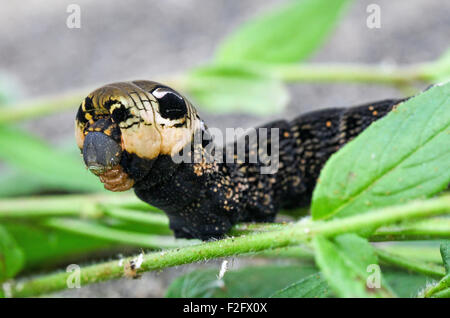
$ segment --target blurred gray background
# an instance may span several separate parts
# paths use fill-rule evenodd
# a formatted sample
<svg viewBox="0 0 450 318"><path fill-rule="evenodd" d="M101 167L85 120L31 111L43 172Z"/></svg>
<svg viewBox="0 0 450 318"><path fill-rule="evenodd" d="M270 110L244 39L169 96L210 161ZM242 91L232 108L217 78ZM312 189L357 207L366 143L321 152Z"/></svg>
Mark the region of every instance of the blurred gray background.
<svg viewBox="0 0 450 318"><path fill-rule="evenodd" d="M170 76L182 72L211 60L215 49L221 41L244 21L284 2L280 0L221 0L209 1L205 0L99 1L56 1L28 0L3 2L0 12L0 73L14 80L21 89L22 97L30 98L60 93L79 88L86 88L86 92L108 82L136 79L152 79ZM436 59L449 46L450 28L450 2L439 0L372 0L368 1L355 1L323 47L308 60L315 62L330 62L402 64L415 63ZM328 85L313 85L301 84L291 85L291 104L279 117L290 117L315 108L353 105L379 99L403 96L402 92L387 87L343 83ZM72 126L73 112L55 115L61 125L53 125L54 117L32 122L33 131L57 141L72 138ZM209 125L221 128L237 126L246 127L264 122L267 118L246 115L222 117L200 111ZM381 29L366 28L367 5L376 2L381 8ZM81 7L81 29L70 29L66 27L67 5L75 3Z"/></svg>
<svg viewBox="0 0 450 318"><path fill-rule="evenodd" d="M23 1L3 1L0 11L0 76L14 80L24 99L60 93L80 88L87 88L86 94L97 86L110 82L134 79L152 79L173 75L203 64L212 58L215 49L221 41L244 21L285 1L277 0L209 0L99 1L60 1L27 0ZM309 61L316 62L338 62L380 64L399 64L418 63L436 59L449 47L450 29L450 2L442 0L366 0L354 2L326 43ZM391 87L342 83L338 84L298 84L290 86L291 101L288 107L276 117L292 117L309 110L325 107L348 106L385 98L401 97L403 93ZM86 297L103 296L142 297L163 295L165 287L172 277L186 271L185 266L159 273L148 273L138 280L121 280L64 292L60 296L82 296ZM27 123L37 135L48 137L54 143L72 142L73 125L76 104L73 110ZM255 116L232 114L224 117L199 111L210 127L248 127L270 119ZM366 6L373 2L381 7L381 29L366 28ZM67 7L71 2L81 6L81 29L66 28ZM219 270L219 262L210 263ZM60 124L54 125L55 119Z"/></svg>

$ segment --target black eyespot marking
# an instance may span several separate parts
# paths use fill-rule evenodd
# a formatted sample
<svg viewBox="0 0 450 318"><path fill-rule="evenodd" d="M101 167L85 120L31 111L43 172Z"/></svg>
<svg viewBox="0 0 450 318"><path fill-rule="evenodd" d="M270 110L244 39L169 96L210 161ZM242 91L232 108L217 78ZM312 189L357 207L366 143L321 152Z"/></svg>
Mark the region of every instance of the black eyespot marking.
<svg viewBox="0 0 450 318"><path fill-rule="evenodd" d="M113 99L110 99L104 103L104 107L109 111L112 105L119 103L121 103L117 100Z"/></svg>
<svg viewBox="0 0 450 318"><path fill-rule="evenodd" d="M88 112L86 113L93 111L95 108L93 104L92 99L90 97L86 97L85 99L85 103L84 108L85 108L85 112Z"/></svg>
<svg viewBox="0 0 450 318"><path fill-rule="evenodd" d="M111 116L114 122L118 124L126 120L131 116L129 110L122 104L121 103L120 107L116 108L112 111ZM112 101L113 103L117 103L117 101Z"/></svg>
<svg viewBox="0 0 450 318"><path fill-rule="evenodd" d="M77 113L76 118L77 121L82 124L86 124L88 121L85 117L81 105L80 106Z"/></svg>
<svg viewBox="0 0 450 318"><path fill-rule="evenodd" d="M164 87L160 87L155 89L152 93L158 100L159 104L159 110L162 117L168 119L172 120L182 118L187 114L187 109L186 104L183 98L175 92L169 88Z"/></svg>

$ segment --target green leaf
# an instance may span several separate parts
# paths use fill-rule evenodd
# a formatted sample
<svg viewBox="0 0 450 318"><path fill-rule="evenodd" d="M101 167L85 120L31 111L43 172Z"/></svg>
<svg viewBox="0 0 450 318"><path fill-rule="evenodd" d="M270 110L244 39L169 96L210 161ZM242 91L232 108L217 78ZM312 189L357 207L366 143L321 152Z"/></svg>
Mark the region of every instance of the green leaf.
<svg viewBox="0 0 450 318"><path fill-rule="evenodd" d="M403 203L409 200L431 196L445 189L450 182L450 83L439 86L435 86L401 104L385 117L375 122L360 135L330 158L321 172L320 181L313 192L312 215L314 219L323 219L333 217L344 217L361 213L378 208Z"/></svg>
<svg viewBox="0 0 450 318"><path fill-rule="evenodd" d="M432 294L430 297L435 298L450 298L450 288L446 288L446 289L441 290ZM447 280L450 281L450 279Z"/></svg>
<svg viewBox="0 0 450 318"><path fill-rule="evenodd" d="M218 114L231 112L250 113L261 115L265 115L279 112L287 105L289 98L288 92L284 86L280 81L263 77L254 72L227 66L211 66L198 69L190 73L187 82L189 93L199 105L203 109Z"/></svg>
<svg viewBox="0 0 450 318"><path fill-rule="evenodd" d="M333 241L320 236L314 238L313 243L315 247L316 255L316 262L327 280L330 286L339 297L387 297L392 296L387 285L381 278L381 272L377 272L378 268L378 261L374 250L367 240L360 237L354 234L346 234L335 237ZM372 288L369 282L376 284ZM379 287L377 287L377 278L379 283Z"/></svg>
<svg viewBox="0 0 450 318"><path fill-rule="evenodd" d="M431 287L425 294L426 297L441 298L450 298L450 240L446 240L441 242L440 249L441 254L445 268L446 276L440 280L437 284Z"/></svg>
<svg viewBox="0 0 450 318"><path fill-rule="evenodd" d="M270 297L274 298L325 298L330 295L329 286L320 273L316 273L306 277L295 283L288 286L283 289L276 292Z"/></svg>
<svg viewBox="0 0 450 318"><path fill-rule="evenodd" d="M297 62L307 57L318 48L335 25L342 10L351 1L343 0L305 0L301 1L292 1L286 5L263 16L255 18L244 25L226 40L220 47L217 53L217 61L226 62L248 61L270 63L282 63Z"/></svg>
<svg viewBox="0 0 450 318"><path fill-rule="evenodd" d="M440 250L442 258L446 272L446 274L450 274L450 240L444 240L446 241L442 241L440 246Z"/></svg>
<svg viewBox="0 0 450 318"><path fill-rule="evenodd" d="M231 270L225 273L222 281L217 278L220 269L197 270L177 278L172 282L167 291L166 297L181 297L185 298L194 297L250 297L254 298L263 297L268 297L278 290L297 281L302 278L317 272L317 268L310 266L279 266L270 265L266 266L248 267L238 270Z"/></svg>
<svg viewBox="0 0 450 318"><path fill-rule="evenodd" d="M91 252L96 251L104 250L113 246L113 244L107 241L61 231L43 228L32 224L23 224L16 222L7 222L4 226L20 247L25 257L26 262L24 265L26 269L40 268L44 265L48 266L57 263L66 263L71 260L77 259Z"/></svg>
<svg viewBox="0 0 450 318"><path fill-rule="evenodd" d="M394 270L383 270L383 276L397 296L403 298L412 297L416 297L419 292L424 289L426 285L434 281L433 278L426 276L414 273L402 271Z"/></svg>
<svg viewBox="0 0 450 318"><path fill-rule="evenodd" d="M52 148L40 140L16 128L5 126L0 126L0 159L24 171L31 176L29 178L35 182L37 177L46 184L58 189L84 191L100 191L102 186L95 176L89 173L84 167L81 158L76 158L56 150Z"/></svg>
<svg viewBox="0 0 450 318"><path fill-rule="evenodd" d="M27 172L18 170L12 167L8 168L8 170L3 173L0 177L0 198L18 196L24 196L38 193L53 192L57 192L61 190L60 187L55 186L48 184L37 176L31 175Z"/></svg>
<svg viewBox="0 0 450 318"><path fill-rule="evenodd" d="M0 283L6 280L15 276L23 267L25 261L23 252L14 239L3 226L0 226Z"/></svg>

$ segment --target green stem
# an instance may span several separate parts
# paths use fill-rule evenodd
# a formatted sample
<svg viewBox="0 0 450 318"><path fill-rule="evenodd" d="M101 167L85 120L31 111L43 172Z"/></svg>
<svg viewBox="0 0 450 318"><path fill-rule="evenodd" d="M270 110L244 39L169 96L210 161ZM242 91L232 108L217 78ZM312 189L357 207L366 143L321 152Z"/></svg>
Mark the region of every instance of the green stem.
<svg viewBox="0 0 450 318"><path fill-rule="evenodd" d="M259 67L259 71L266 72L272 76L286 82L345 82L368 83L395 85L401 85L410 84L419 81L428 81L427 77L422 71L426 64L403 67L388 67L351 64L294 64L290 65L282 65L264 68Z"/></svg>
<svg viewBox="0 0 450 318"><path fill-rule="evenodd" d="M61 95L46 97L18 102L10 105L6 105L0 109L0 124L10 123L15 121L19 121L29 119L70 109L74 109L81 104L80 103L86 93L81 91L74 91Z"/></svg>
<svg viewBox="0 0 450 318"><path fill-rule="evenodd" d="M381 243L375 243L375 247L376 246L382 249L387 252L407 258L415 259L422 262L429 263L442 264L442 258L440 255L438 246L423 246L422 244L418 245L416 241L416 244L403 244Z"/></svg>
<svg viewBox="0 0 450 318"><path fill-rule="evenodd" d="M450 274L448 274L435 285L426 291L424 296L427 297L441 297L438 295L442 295L442 291L445 294L449 294L450 290Z"/></svg>
<svg viewBox="0 0 450 318"><path fill-rule="evenodd" d="M265 250L261 252L248 254L242 256L252 256L274 258L281 258L298 259L302 261L314 261L314 253L312 249L305 245L298 246L291 246L280 248Z"/></svg>
<svg viewBox="0 0 450 318"><path fill-rule="evenodd" d="M143 202L133 195L126 194L124 195L75 195L53 196L45 196L37 198L28 198L8 199L0 200L0 220L4 219L25 218L37 218L53 216L75 216L96 218L102 216L104 211L112 207L117 208L136 209L148 211L160 211L144 202Z"/></svg>
<svg viewBox="0 0 450 318"><path fill-rule="evenodd" d="M73 219L54 218L50 218L41 222L44 226L77 234L124 244L148 248L171 248L189 245L192 245L196 241L176 240L170 236L163 236L147 234L143 234L115 229L95 223Z"/></svg>
<svg viewBox="0 0 450 318"><path fill-rule="evenodd" d="M0 201L0 219L43 218L41 217L58 216L82 216L94 218L101 216L102 213L93 197L69 196L64 196L56 197L48 198L27 198L3 200Z"/></svg>
<svg viewBox="0 0 450 318"><path fill-rule="evenodd" d="M393 254L382 249L375 249L377 254L381 261L387 264L394 265L404 268L411 271L416 272L438 278L442 278L445 274L445 270L444 270L443 266L440 266L433 263L425 263L420 261L414 260L398 255Z"/></svg>
<svg viewBox="0 0 450 318"><path fill-rule="evenodd" d="M242 223L235 225L228 234L233 236L237 236L258 232L265 232L284 229L285 228L292 223L285 224L279 223Z"/></svg>
<svg viewBox="0 0 450 318"><path fill-rule="evenodd" d="M83 89L79 89L59 95L41 97L6 105L0 109L0 124L9 123L38 117L67 110L73 110L77 108L89 92L93 90L92 88L85 88ZM182 90L184 81L182 76L176 77L171 76L162 78L155 80L163 82L167 85L175 87ZM93 85L94 88L103 84L99 84L97 85Z"/></svg>
<svg viewBox="0 0 450 318"><path fill-rule="evenodd" d="M142 265L137 269L138 273L199 261L261 251L269 249L278 248L310 241L316 235L321 235L329 237L351 232L357 232L370 227L376 227L409 219L433 216L450 212L450 196L443 196L425 201L416 201L402 206L390 207L342 219L336 219L325 222L303 222L288 226L281 230L247 235L210 242L192 246L144 255ZM66 282L72 273L63 272L43 276L20 282L14 282L10 285L12 296L18 297L33 296L48 293L66 288ZM82 285L122 277L125 269L114 261L85 267L81 270L80 279Z"/></svg>
<svg viewBox="0 0 450 318"><path fill-rule="evenodd" d="M387 241L420 240L437 239L441 239L450 237L450 218L435 218L409 224L402 224L398 226L383 227L377 230L370 238L371 241Z"/></svg>
<svg viewBox="0 0 450 318"><path fill-rule="evenodd" d="M158 225L156 226L168 227L169 223L168 219L165 215L161 214L149 213L139 212L135 210L125 208L109 207L103 212L107 215L111 217L129 222L133 222L141 224Z"/></svg>
<svg viewBox="0 0 450 318"><path fill-rule="evenodd" d="M431 294L428 296L425 297L436 298L450 298L450 287L445 289L444 289Z"/></svg>
<svg viewBox="0 0 450 318"><path fill-rule="evenodd" d="M429 62L405 66L383 65L374 65L331 63L285 64L271 65L256 63L250 63L235 65L228 65L232 68L235 67L278 79L285 82L344 82L367 83L393 85L398 87L415 85L418 82L428 83L433 80L433 72L430 72L430 68L434 66L434 62Z"/></svg>
<svg viewBox="0 0 450 318"><path fill-rule="evenodd" d="M114 196L106 195L79 195L55 196L36 198L27 198L0 200L0 220L5 220L34 218L78 216L82 218L91 218L96 219L106 216L130 222L163 227L168 227L168 219L164 214L148 212L149 210L161 212L139 200L133 195L126 194ZM450 220L446 218L439 218L414 223L380 228L369 238L371 242L437 239L450 237ZM241 235L256 232L264 232L283 229L290 224L258 224L245 223L236 225L228 235Z"/></svg>

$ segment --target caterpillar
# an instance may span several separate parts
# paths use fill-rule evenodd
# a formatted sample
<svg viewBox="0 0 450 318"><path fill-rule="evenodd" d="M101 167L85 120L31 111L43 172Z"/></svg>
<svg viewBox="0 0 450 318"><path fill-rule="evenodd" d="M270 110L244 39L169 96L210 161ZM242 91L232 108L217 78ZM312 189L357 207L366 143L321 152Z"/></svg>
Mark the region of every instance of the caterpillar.
<svg viewBox="0 0 450 318"><path fill-rule="evenodd" d="M258 135L252 143L248 135L235 140L224 149L216 145L208 128L191 103L179 93L164 85L150 81L133 81L109 84L95 90L82 101L75 119L75 137L86 167L98 177L106 189L113 191L125 191L133 188L138 198L164 211L169 218L171 230L177 238L196 238L204 240L223 237L236 222L272 222L280 208L289 209L308 205L321 169L330 156L364 130L373 122L381 118L404 99L389 99L354 107L319 110L302 115L292 120L279 120L257 127L256 131L267 131L266 139ZM272 165L275 160L279 164L273 173L263 173L263 169ZM243 157L239 158L228 150L239 148L243 146ZM181 154L186 160L180 161Z"/></svg>

